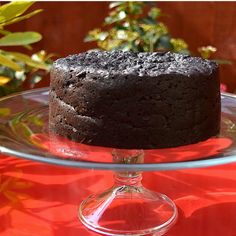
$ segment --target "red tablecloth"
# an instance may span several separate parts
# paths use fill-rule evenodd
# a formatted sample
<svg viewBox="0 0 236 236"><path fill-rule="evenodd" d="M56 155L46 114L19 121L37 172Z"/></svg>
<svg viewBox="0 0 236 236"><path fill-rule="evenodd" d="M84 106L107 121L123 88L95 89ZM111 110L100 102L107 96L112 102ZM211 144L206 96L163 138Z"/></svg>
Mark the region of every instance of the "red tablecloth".
<svg viewBox="0 0 236 236"><path fill-rule="evenodd" d="M102 190L112 185L112 173L106 171L84 170L55 166L9 157L0 156L0 167L1 171L0 180L0 236L95 236L96 234L88 231L77 219L77 212L78 206L82 200L92 193ZM143 183L147 188L164 193L174 200L179 210L179 217L177 223L166 235L171 236L236 236L236 164L201 169L161 172L150 172L144 173Z"/></svg>

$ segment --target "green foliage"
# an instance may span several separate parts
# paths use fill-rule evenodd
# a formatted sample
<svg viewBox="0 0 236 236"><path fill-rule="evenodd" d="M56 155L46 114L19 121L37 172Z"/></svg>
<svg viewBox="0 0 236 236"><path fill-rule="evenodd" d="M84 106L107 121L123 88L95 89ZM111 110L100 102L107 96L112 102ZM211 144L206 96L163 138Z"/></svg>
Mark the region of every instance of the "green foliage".
<svg viewBox="0 0 236 236"><path fill-rule="evenodd" d="M155 7L151 7L143 2L137 2L133 1L131 2L114 2L110 4L110 10L109 15L105 18L104 27L105 31L99 28L90 31L85 39L86 42L91 41L95 41L100 49L107 50L118 49L144 52L145 51L167 51L165 50L181 53L189 53L187 43L181 39L172 38L166 25L160 21L160 17L163 15L161 9Z"/></svg>
<svg viewBox="0 0 236 236"><path fill-rule="evenodd" d="M51 61L50 57L54 55L46 55L46 52L43 50L31 56L26 55L26 54L13 51L4 50L4 47L9 47L21 46L29 50L33 49L32 48L31 44L35 43L41 40L42 36L37 32L28 31L26 32L11 32L6 30L5 27L7 26L29 18L41 12L42 9L35 10L29 13L25 12L31 7L34 2L30 1L13 1L0 6L0 97L16 91L19 91L26 78L29 78L32 86L33 87L35 83L39 82L45 74L49 72L52 61Z"/></svg>
<svg viewBox="0 0 236 236"><path fill-rule="evenodd" d="M210 59L212 56L217 50L218 49L212 46L203 46L198 48L198 52L199 52L201 57L205 59ZM219 64L226 64L231 65L233 64L232 61L224 59L216 59L212 60Z"/></svg>
<svg viewBox="0 0 236 236"><path fill-rule="evenodd" d="M218 50L214 47L210 46L202 46L204 47L199 47L198 50L199 54L200 52L201 57L206 59L210 58L212 54L213 54Z"/></svg>
<svg viewBox="0 0 236 236"><path fill-rule="evenodd" d="M100 49L107 50L111 50L118 49L128 51L138 51L142 52L155 51L172 51L172 52L189 54L191 53L188 48L188 44L182 39L172 37L166 25L160 21L160 17L164 15L160 8L154 7L153 4L148 3L131 1L132 2L124 2L112 2L109 6L110 10L109 14L105 19L103 26L103 29L99 28L94 29L89 32L85 39L86 42L94 41ZM210 59L217 49L211 46L204 46L197 49L200 55L200 56L206 59ZM215 61L220 64L232 64L229 60L216 59Z"/></svg>
<svg viewBox="0 0 236 236"><path fill-rule="evenodd" d="M14 1L16 2L10 4L6 4L2 6L1 5L0 12L0 23L4 23L8 22L13 19L20 16L21 15L34 3L30 1L24 2L18 1Z"/></svg>

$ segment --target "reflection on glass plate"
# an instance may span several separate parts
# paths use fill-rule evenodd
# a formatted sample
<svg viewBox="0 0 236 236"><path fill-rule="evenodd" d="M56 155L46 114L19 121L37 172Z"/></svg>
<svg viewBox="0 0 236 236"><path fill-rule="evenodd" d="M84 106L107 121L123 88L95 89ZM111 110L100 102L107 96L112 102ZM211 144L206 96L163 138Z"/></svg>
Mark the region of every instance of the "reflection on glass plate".
<svg viewBox="0 0 236 236"><path fill-rule="evenodd" d="M85 168L128 170L162 170L186 168L202 167L220 164L224 164L236 161L236 96L228 94L222 94L222 112L221 131L219 136L211 138L203 142L191 145L165 149L145 150L145 157L143 163L130 163L128 158L121 163L114 163L112 154L113 148L91 146L74 142L62 137L56 136L48 133L48 88L42 88L25 92L4 98L0 102L0 152L28 159L54 164Z"/></svg>

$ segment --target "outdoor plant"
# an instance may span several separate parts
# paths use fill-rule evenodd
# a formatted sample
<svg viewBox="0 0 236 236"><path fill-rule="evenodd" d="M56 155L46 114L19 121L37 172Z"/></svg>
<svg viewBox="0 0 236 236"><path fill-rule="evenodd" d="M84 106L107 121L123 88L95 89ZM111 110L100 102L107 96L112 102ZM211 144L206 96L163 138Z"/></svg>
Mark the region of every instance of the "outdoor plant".
<svg viewBox="0 0 236 236"><path fill-rule="evenodd" d="M96 41L99 48L106 50L119 49L124 50L139 51L143 52L148 51L167 50L184 53L188 53L188 46L184 40L171 37L167 27L164 23L160 22L158 18L163 15L160 9L156 7L152 7L144 2L136 2L114 2L109 5L110 9L109 15L105 19L104 26L104 30L98 28L91 31L89 33L85 39L85 41ZM145 14L146 7L150 10Z"/></svg>
<svg viewBox="0 0 236 236"><path fill-rule="evenodd" d="M28 19L42 11L42 9L35 10L31 12L27 13L26 12L32 5L35 2L27 1L12 1L12 2L4 4L0 6L0 96L3 96L13 92L21 90L23 83L28 79L32 87L42 79L45 74L49 72L51 63L51 59L52 54L47 55L45 51L43 50L30 56L28 55L14 50L14 46L21 46L30 51L32 48L31 44L35 43L41 40L42 36L37 32L30 31L24 32L11 32L6 29L8 25L14 24L20 21ZM13 50L6 50L5 47L9 48L13 47Z"/></svg>
<svg viewBox="0 0 236 236"><path fill-rule="evenodd" d="M166 25L160 21L160 17L164 15L160 8L155 7L152 3L138 2L133 1L127 2L112 2L109 6L110 10L109 14L106 18L102 28L97 28L90 31L84 40L87 42L96 41L98 48L105 50L111 50L115 49L145 52L151 51L170 51L178 53L183 53L190 54L187 43L182 38L173 38L170 33ZM211 46L204 47L200 47L198 51L203 58L210 58L212 54L216 51L216 48Z"/></svg>

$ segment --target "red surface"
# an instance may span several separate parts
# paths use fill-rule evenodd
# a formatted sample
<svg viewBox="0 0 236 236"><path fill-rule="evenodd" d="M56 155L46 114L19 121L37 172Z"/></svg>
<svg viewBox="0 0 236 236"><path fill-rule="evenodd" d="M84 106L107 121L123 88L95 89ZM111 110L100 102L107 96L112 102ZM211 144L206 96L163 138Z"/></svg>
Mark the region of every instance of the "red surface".
<svg viewBox="0 0 236 236"><path fill-rule="evenodd" d="M54 166L34 162L10 157L1 156L0 161L0 168L1 172L0 179L0 236L95 236L96 234L88 231L77 219L77 211L79 203L90 194L106 188L112 185L112 173L103 171L84 170ZM165 235L170 236L236 236L236 164L208 168L177 171L161 172L152 172L144 173L143 183L147 188L164 193L174 200L178 207L179 211L179 218L176 225Z"/></svg>

